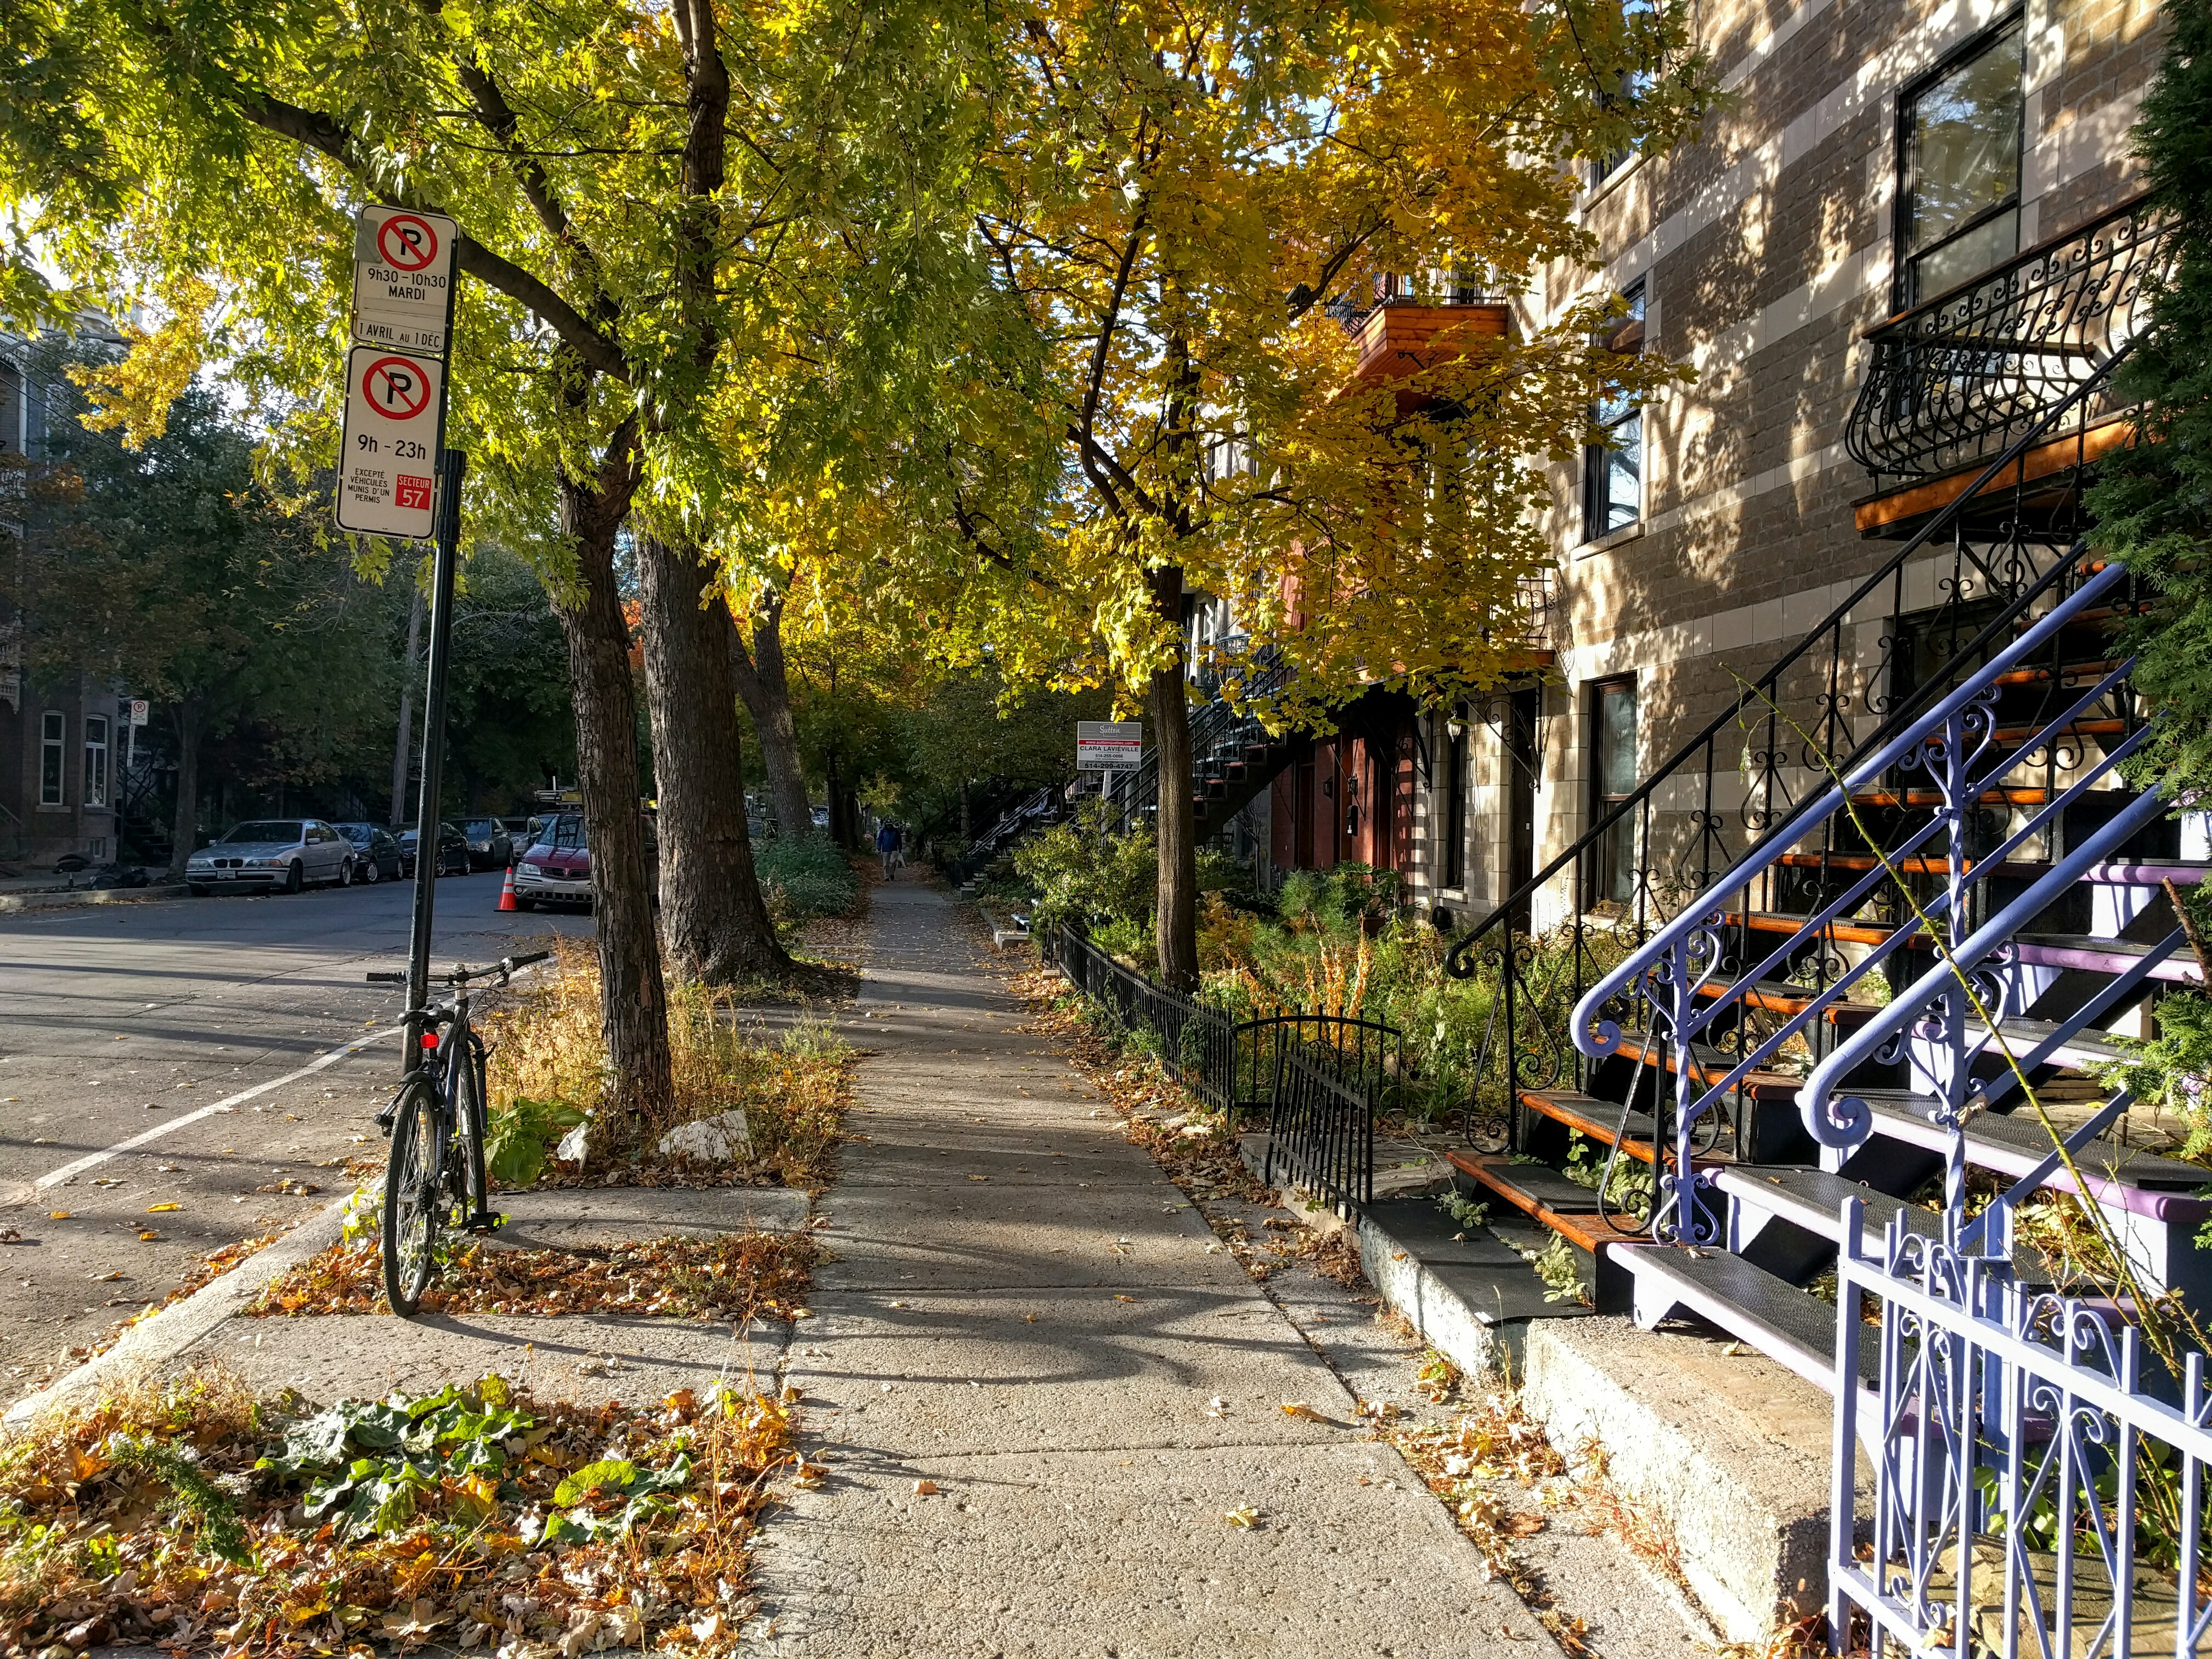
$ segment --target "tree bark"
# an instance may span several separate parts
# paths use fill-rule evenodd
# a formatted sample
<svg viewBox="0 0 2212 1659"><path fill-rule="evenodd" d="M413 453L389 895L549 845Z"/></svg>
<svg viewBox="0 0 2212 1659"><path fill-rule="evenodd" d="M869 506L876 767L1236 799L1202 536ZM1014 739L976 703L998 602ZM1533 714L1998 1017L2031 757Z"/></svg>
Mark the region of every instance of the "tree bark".
<svg viewBox="0 0 2212 1659"><path fill-rule="evenodd" d="M780 836L803 841L812 834L811 807L798 750L780 628L783 596L778 592L751 621L750 649L745 642L744 626L734 620L728 636L730 666L738 695L743 698L760 742Z"/></svg>
<svg viewBox="0 0 2212 1659"><path fill-rule="evenodd" d="M191 854L197 849L198 825L198 799L199 750L201 740L200 717L197 696L189 694L179 702L176 720L178 744L177 793L173 817L173 850L170 873L173 878L183 879Z"/></svg>
<svg viewBox="0 0 2212 1659"><path fill-rule="evenodd" d="M695 552L642 536L637 544L640 586L645 629L645 664L659 800L663 932L668 960L681 972L713 983L784 971L790 964L768 915L756 876L748 827L726 609L717 590L700 603L708 579Z"/></svg>
<svg viewBox="0 0 2212 1659"><path fill-rule="evenodd" d="M638 789L637 725L627 634L613 570L613 546L640 476L635 423L627 421L613 437L594 476L584 478L562 469L558 480L561 526L576 551L575 580L555 605L567 641L576 725L580 782L592 871L602 995L602 1030L611 1073L590 1140L593 1158L635 1142L671 1103L672 1085L665 993L644 850L643 817Z"/></svg>
<svg viewBox="0 0 2212 1659"><path fill-rule="evenodd" d="M1161 984L1185 994L1197 988L1195 834L1188 710L1181 649L1173 661L1152 673L1149 690L1158 764L1158 864L1157 949ZM1181 620L1182 574L1171 568L1155 576L1157 601L1171 623Z"/></svg>

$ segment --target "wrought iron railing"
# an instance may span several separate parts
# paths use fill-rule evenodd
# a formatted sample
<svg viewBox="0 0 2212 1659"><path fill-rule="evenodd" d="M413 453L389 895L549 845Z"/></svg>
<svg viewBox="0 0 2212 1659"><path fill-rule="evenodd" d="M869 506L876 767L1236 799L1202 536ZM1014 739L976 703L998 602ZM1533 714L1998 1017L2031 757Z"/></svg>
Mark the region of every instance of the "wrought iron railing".
<svg viewBox="0 0 2212 1659"><path fill-rule="evenodd" d="M2127 572L2117 563L2099 568L1933 708L1846 769L1784 829L1782 840L1798 842L1856 820L1865 798L1893 775L1917 778L1930 799L1882 847L1821 886L1808 914L1759 937L1749 929L1747 893L1770 872L1779 848L1758 848L1597 981L1579 1000L1570 1024L1577 1048L1590 1058L1662 1049L1675 1129L1653 1231L1689 1243L1717 1243L1723 1231L1705 1172L1692 1159L1698 1120L1725 1106L1741 1114L1741 1091L1875 974L1904 975L1906 947L1942 945L1948 957L1899 988L1883 1007L1859 1006L1863 1024L1820 1060L1798 1097L1809 1128L1828 1145L1854 1144L1868 1132L1866 1108L1847 1100L1826 1106L1837 1083L1878 1053L1888 1054L1909 1025L1931 1035L1925 1051L1907 1056L1916 1087L1955 1124L1969 1116L1968 1095L1987 1102L1997 1091L1972 1075L2002 1022L2021 1012L1990 974L1997 950L2095 864L2104 861L2166 809L2156 795L2141 795L2072 846L2021 896L1979 927L1972 903L1978 866L1998 869L2048 839L2070 807L2106 788L2149 732L2142 724L2108 740L2100 759L2068 769L2065 787L2038 789L1994 846L1984 840L1984 802L2012 799L2014 778L2033 756L2057 751L2080 724L2124 690L2132 661L2117 663L2001 743L1998 692L2014 671L2044 659L2077 620L2127 590ZM1836 925L1893 889L1899 873L1935 866L1941 887L1892 923L1858 922L1860 952L1847 966L1833 958ZM2183 941L2177 929L2162 948L2054 1028L2059 1043L2112 1008ZM1748 1018L1797 964L1810 959L1820 981L1765 1023ZM1964 1153L1955 1137L1950 1196L1954 1209L1964 1205Z"/></svg>
<svg viewBox="0 0 2212 1659"><path fill-rule="evenodd" d="M1576 1048L1569 1011L1601 980L1686 909L1705 910L1723 871L1754 862L1756 876L1733 884L1734 915L1717 937L1723 962L1760 962L1772 946L1754 944L1774 915L1817 913L1867 869L1873 854L1923 828L1936 799L1921 780L1892 776L1872 844L1852 814L1832 813L1809 832L1792 825L1800 810L1958 688L2093 573L2078 538L2087 525L2077 507L2087 456L2077 451L2061 512L2029 511L2027 495L2053 483L2026 477L2022 459L2098 395L2129 348L2124 341L2093 376L2048 408L1800 640L1616 803L1593 813L1590 826L1454 943L1447 971L1490 981L1493 1007L1473 1063L1466 1131L1476 1144L1520 1147L1522 1091L1584 1087L1591 1061ZM2014 720L2038 730L2079 693L2066 642L2053 635L2038 654L2014 664ZM1784 1017L1748 1001L1712 1036L1724 1070L1775 1036ZM2081 763L2083 742L2069 736L2025 754L2013 780L2057 794ZM1845 971L1832 932L1814 949L1796 951L1785 967L1790 982L1817 993ZM1817 1061L1837 1028L1816 1021L1795 1031L1790 1065ZM1929 561L1937 604L1915 617L1907 601L1909 569ZM2005 526L1994 544L1968 533L1971 516L1996 506ZM2141 722L2124 687L2112 696L2123 735ZM1873 660L1861 647L1863 622L1886 620ZM1668 1108L1655 1114L1662 1140L1683 1127ZM1638 1011L1615 1007L1607 1017L1640 1030ZM2137 602L2126 584L2109 601L2124 611Z"/></svg>
<svg viewBox="0 0 2212 1659"><path fill-rule="evenodd" d="M1277 740L1267 727L1277 696L1288 683L1291 672L1278 656L1264 651L1250 657L1249 671L1241 676L1224 671L1224 690L1194 710L1189 716L1190 752L1194 771L1192 787L1201 791L1208 781L1225 777L1231 766L1248 763L1253 753ZM1158 807L1159 782L1157 746L1134 769L1109 776L1103 793L1107 825L1121 834L1151 823Z"/></svg>
<svg viewBox="0 0 2212 1659"><path fill-rule="evenodd" d="M1375 1149L1374 1115L1371 1097L1293 1045L1280 1046L1271 1109L1265 1178L1272 1186L1280 1171L1304 1189L1328 1198L1346 1217L1372 1201Z"/></svg>
<svg viewBox="0 0 2212 1659"><path fill-rule="evenodd" d="M1149 1032L1159 1062L1170 1075L1234 1124L1239 1114L1266 1113L1270 1130L1267 1175L1273 1181L1277 1170L1346 1212L1372 1200L1374 1115L1395 1097L1407 1077L1403 1035L1387 1022L1334 1012L1285 1009L1241 1019L1184 998L1109 955L1073 926L1040 934L1040 951L1072 987L1097 1004L1118 1030Z"/></svg>
<svg viewBox="0 0 2212 1659"><path fill-rule="evenodd" d="M1866 339L1872 357L1844 433L1847 451L1882 483L1895 483L1967 469L2003 449L2057 403L2092 380L2148 319L2150 298L2160 285L2178 250L2175 223L2144 198L2124 205L2082 228L2032 248L1999 269L1946 292L1869 331ZM2081 421L2092 424L2118 412L2108 383L2079 410Z"/></svg>
<svg viewBox="0 0 2212 1659"><path fill-rule="evenodd" d="M2205 1582L2206 1470L2212 1462L2212 1403L2202 1352L2185 1355L2176 1404L2167 1379L2144 1380L2138 1331L2114 1324L2111 1303L2029 1292L2010 1279L2008 1240L1986 1258L1959 1252L1944 1241L1893 1225L1877 1257L1863 1245L1861 1205L1843 1206L1838 1300L1838 1418L1828 1571L1832 1638L1839 1652L1987 1655L1991 1659L2075 1659L2075 1656L2197 1655L2212 1629L2212 1599ZM1871 1337L1879 1341L1878 1386L1871 1397L1861 1395L1862 1347ZM1867 1446L1873 1471L1871 1505L1860 1501L1853 1444ZM1869 1298L1881 1310L1878 1328L1862 1321Z"/></svg>

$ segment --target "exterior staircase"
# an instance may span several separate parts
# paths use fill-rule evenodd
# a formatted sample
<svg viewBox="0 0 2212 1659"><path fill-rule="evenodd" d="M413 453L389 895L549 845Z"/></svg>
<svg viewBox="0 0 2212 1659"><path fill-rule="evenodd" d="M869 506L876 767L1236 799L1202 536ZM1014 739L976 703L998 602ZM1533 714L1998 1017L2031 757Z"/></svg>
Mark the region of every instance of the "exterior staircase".
<svg viewBox="0 0 2212 1659"><path fill-rule="evenodd" d="M2127 351L2136 276L2163 258L2160 227L2128 209L1877 330L1851 440L1889 489L1857 516L1868 533L1900 538L1894 554L1740 700L1455 947L1452 970L1489 977L1498 1009L1468 1110L1468 1146L1450 1158L1464 1182L1568 1241L1595 1304L1650 1325L1686 1316L1720 1328L1827 1390L1838 1379L1836 1309L1819 1295L1847 1241L1859 1252L1911 1234L2008 1265L2011 1282L2043 1288L2065 1278L2019 1235L2021 1206L2044 1192L2077 1193L2127 1258L2122 1300L2168 1292L2212 1312L2212 1253L2196 1249L2212 1173L2146 1147L2129 1097L2094 1075L2163 989L2202 981L2171 894L2212 878L2208 850L2124 773L2156 717L2135 695L2118 633L2143 601L2127 570L2091 549L2081 490L2119 426L2110 375ZM1856 659L1856 621L1885 607L1897 641L1907 565L1948 548L1948 604L1917 626L1935 648L1869 670ZM1585 902L1600 851L1620 834L1634 836L1637 897L1599 913ZM1563 878L1572 886L1566 913L1533 936L1516 915Z"/></svg>

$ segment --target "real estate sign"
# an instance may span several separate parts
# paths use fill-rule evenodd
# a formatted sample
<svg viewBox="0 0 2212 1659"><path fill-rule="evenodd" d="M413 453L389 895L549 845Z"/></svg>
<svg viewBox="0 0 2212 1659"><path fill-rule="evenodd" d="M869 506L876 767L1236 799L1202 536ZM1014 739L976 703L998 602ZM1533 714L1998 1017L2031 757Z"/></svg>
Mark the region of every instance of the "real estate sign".
<svg viewBox="0 0 2212 1659"><path fill-rule="evenodd" d="M1078 770L1094 771L1133 769L1141 763L1143 750L1142 726L1140 722L1078 721L1077 760Z"/></svg>

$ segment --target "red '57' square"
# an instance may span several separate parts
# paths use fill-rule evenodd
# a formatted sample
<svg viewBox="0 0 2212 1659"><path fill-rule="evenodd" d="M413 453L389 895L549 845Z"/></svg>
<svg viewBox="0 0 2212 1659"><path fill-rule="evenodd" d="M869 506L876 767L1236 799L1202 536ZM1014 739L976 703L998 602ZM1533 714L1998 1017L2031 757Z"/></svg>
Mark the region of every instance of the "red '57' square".
<svg viewBox="0 0 2212 1659"><path fill-rule="evenodd" d="M432 481L431 477L403 474L398 476L396 482L396 505L402 509L428 509L432 504Z"/></svg>

